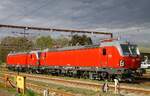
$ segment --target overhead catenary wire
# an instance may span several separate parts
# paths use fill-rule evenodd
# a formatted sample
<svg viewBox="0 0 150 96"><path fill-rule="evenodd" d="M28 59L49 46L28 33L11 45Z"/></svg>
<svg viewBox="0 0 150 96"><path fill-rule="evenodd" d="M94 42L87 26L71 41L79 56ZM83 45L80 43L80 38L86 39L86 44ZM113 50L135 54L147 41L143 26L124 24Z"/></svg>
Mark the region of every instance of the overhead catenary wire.
<svg viewBox="0 0 150 96"><path fill-rule="evenodd" d="M90 33L91 35L91 33L95 34L99 34L108 35L112 38L113 38L113 34L110 32L105 32L91 31L79 30L67 29L63 29L49 28L36 27L28 26L24 26L12 25L8 25L0 24L0 28L13 28L22 29L35 30L40 30L52 32L54 31L59 32L63 32L76 33Z"/></svg>

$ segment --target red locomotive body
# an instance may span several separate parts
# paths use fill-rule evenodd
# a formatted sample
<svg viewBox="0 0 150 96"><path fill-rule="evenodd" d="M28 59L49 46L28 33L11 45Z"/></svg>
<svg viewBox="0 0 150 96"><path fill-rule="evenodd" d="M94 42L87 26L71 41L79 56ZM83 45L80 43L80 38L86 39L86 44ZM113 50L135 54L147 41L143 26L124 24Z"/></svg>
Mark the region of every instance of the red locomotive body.
<svg viewBox="0 0 150 96"><path fill-rule="evenodd" d="M13 53L9 53L7 56L7 61L6 59L7 65L8 66L19 68L17 67L21 68L19 69L34 67L38 67L39 65L39 52L37 51L31 51L33 52L28 52L24 53L26 52L22 53L24 52Z"/></svg>
<svg viewBox="0 0 150 96"><path fill-rule="evenodd" d="M116 68L120 68L119 63L119 59L120 61L121 57L118 51L115 47L109 47L105 48L105 47L102 48L98 46L90 48L86 47L78 47L77 49L71 48L72 49L68 49L62 50L64 49L50 51L44 52L41 53L41 66L61 66L84 67L99 67ZM108 51L107 53L103 52L103 51L107 50Z"/></svg>
<svg viewBox="0 0 150 96"><path fill-rule="evenodd" d="M33 52L25 53L25 57L21 57L19 54L15 54L14 56L10 54L7 56L7 64L11 67L10 65L14 66L18 66L18 64L21 68L23 65L29 66L25 69L37 70L41 72L45 72L57 74L65 74L70 76L74 76L75 75L80 77L97 78L101 79L104 78L126 78L127 74L129 78L131 74L131 71L135 73L138 68L140 68L140 61L141 63L140 55L139 51L136 45L127 42L115 40L111 40L107 41L103 41L100 45L92 46L82 46L65 48L51 49L46 50L41 52L37 51Z"/></svg>
<svg viewBox="0 0 150 96"><path fill-rule="evenodd" d="M77 66L86 67L93 67L91 66L95 67L100 65L96 65L99 64L100 60L100 54L99 56L100 51L99 48L84 48L82 49L75 49L63 50L57 51L59 50L44 52L41 53L41 66L72 66L79 67Z"/></svg>
<svg viewBox="0 0 150 96"><path fill-rule="evenodd" d="M33 52L28 53L27 59L27 63L28 67L38 67L39 65L39 58L40 52L36 51L31 51Z"/></svg>
<svg viewBox="0 0 150 96"><path fill-rule="evenodd" d="M27 64L27 53L10 53L9 55L8 53L7 59L7 63L8 65L19 66L26 66Z"/></svg>
<svg viewBox="0 0 150 96"><path fill-rule="evenodd" d="M104 45L103 43L103 46L92 46L82 47L71 47L67 49L63 48L58 49L54 50L51 50L44 52L41 53L41 57L40 62L41 60L41 66L64 66L81 67L92 67L109 68L122 68L135 69L135 70L140 67L140 57L137 49L133 51L137 51L136 52L135 54L130 53L130 50L129 49L123 50L125 49L121 49L121 47L116 44L110 46L108 45ZM123 51L121 50L128 51L129 53L123 54ZM128 47L131 45L126 44L123 46ZM118 43L119 45L119 42Z"/></svg>

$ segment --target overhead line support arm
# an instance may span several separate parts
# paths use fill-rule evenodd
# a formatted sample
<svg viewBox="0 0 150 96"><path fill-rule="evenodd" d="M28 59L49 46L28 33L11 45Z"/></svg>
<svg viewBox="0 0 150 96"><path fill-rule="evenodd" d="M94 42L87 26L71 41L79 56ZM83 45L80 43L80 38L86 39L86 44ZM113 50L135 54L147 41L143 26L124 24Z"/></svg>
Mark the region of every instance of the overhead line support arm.
<svg viewBox="0 0 150 96"><path fill-rule="evenodd" d="M82 33L90 33L97 34L110 35L111 38L113 38L113 34L109 32L105 32L91 31L87 31L77 30L63 29L47 28L37 27L28 26L24 26L12 25L8 25L0 24L0 29L2 27L9 28L13 28L22 29L27 30L25 29L30 30L28 29L33 30L37 30L50 31L51 32L52 31L65 32L69 32Z"/></svg>

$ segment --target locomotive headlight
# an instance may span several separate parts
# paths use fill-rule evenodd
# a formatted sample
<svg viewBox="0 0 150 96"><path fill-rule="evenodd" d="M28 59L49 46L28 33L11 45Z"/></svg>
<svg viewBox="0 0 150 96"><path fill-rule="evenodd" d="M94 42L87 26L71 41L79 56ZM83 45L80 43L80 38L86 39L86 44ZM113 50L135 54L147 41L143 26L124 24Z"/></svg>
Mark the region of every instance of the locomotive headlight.
<svg viewBox="0 0 150 96"><path fill-rule="evenodd" d="M120 65L121 67L125 66L125 61L124 60L120 60Z"/></svg>

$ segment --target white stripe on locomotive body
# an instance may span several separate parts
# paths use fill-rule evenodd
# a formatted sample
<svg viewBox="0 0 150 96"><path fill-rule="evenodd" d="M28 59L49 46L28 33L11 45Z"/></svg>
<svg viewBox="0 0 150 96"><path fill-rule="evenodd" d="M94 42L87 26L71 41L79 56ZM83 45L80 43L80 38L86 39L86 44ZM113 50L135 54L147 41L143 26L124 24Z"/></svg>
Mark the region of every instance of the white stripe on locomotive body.
<svg viewBox="0 0 150 96"><path fill-rule="evenodd" d="M42 51L38 50L36 51L32 51L28 53L30 54L34 53L35 54L37 59L40 59L40 55L38 54Z"/></svg>

